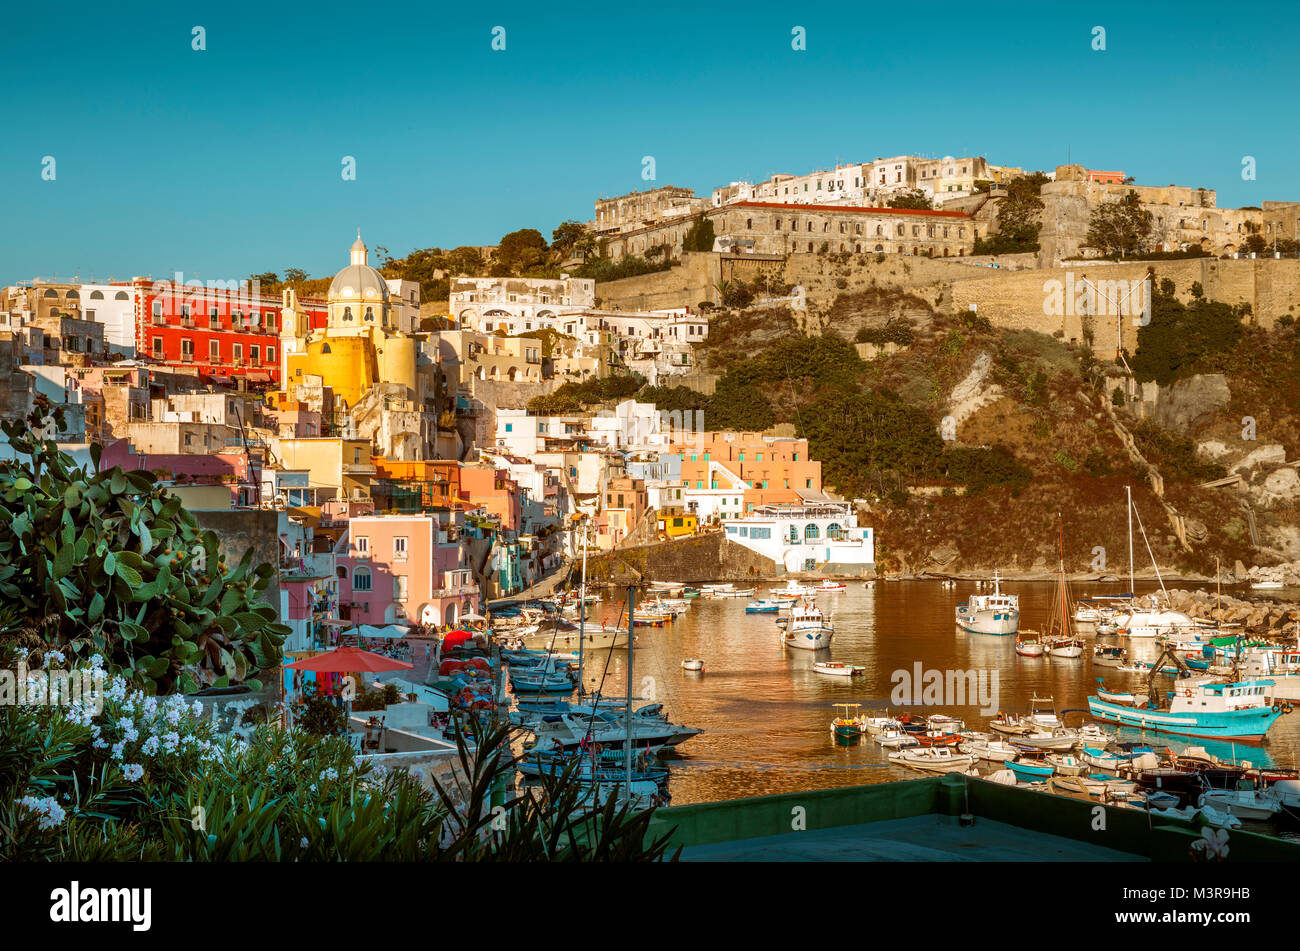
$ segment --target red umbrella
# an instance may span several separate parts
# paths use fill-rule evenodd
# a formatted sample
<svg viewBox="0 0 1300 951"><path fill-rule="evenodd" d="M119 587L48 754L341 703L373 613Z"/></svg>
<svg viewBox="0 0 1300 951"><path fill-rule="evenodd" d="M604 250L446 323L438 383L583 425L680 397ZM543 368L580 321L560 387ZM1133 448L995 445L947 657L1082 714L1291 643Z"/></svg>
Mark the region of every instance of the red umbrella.
<svg viewBox="0 0 1300 951"><path fill-rule="evenodd" d="M443 640L443 648L448 649L473 638L472 633L462 630L454 630L446 634Z"/></svg>
<svg viewBox="0 0 1300 951"><path fill-rule="evenodd" d="M375 672L413 669L413 664L391 658L354 647L342 647L333 651L307 658L285 665L287 669L321 672Z"/></svg>

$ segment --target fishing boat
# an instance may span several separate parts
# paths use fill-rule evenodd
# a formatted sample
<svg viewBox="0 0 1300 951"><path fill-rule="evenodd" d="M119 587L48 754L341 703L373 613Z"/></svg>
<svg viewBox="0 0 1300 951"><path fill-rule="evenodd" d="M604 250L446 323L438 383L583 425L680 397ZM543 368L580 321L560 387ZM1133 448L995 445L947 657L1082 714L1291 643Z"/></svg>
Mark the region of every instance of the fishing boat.
<svg viewBox="0 0 1300 951"><path fill-rule="evenodd" d="M1125 801L1135 794L1137 786L1130 781L1108 778L1091 777L1080 775L1071 775L1063 776L1058 774L1049 778L1047 782L1048 791L1053 793L1087 801L1103 803Z"/></svg>
<svg viewBox="0 0 1300 951"><path fill-rule="evenodd" d="M816 662L813 666L816 672L824 675L842 677L850 677L864 673L866 668L862 666L835 662Z"/></svg>
<svg viewBox="0 0 1300 951"><path fill-rule="evenodd" d="M1018 596L1001 594L1000 579L996 570L993 578L994 590L993 594L979 594L970 596L969 600L958 604L955 611L956 623L967 632L994 635L1008 635L1017 633L1020 613Z"/></svg>
<svg viewBox="0 0 1300 951"><path fill-rule="evenodd" d="M965 728L965 723L959 718L940 713L932 715L926 718L926 724L929 729L960 734Z"/></svg>
<svg viewBox="0 0 1300 951"><path fill-rule="evenodd" d="M1063 727L1048 731L1039 731L1017 735L1015 739L1016 744L1042 750L1066 751L1075 749L1079 742L1077 731L1071 730Z"/></svg>
<svg viewBox="0 0 1300 951"><path fill-rule="evenodd" d="M825 617L815 603L810 600L799 601L793 608L788 624L781 633L782 643L789 647L810 650L817 650L829 647L834 633L833 626L829 618Z"/></svg>
<svg viewBox="0 0 1300 951"><path fill-rule="evenodd" d="M824 578L812 588L816 592L835 592L847 590L847 585L843 583Z"/></svg>
<svg viewBox="0 0 1300 951"><path fill-rule="evenodd" d="M1116 735L1093 723L1088 723L1079 728L1079 739L1081 744L1088 745L1103 749L1116 739Z"/></svg>
<svg viewBox="0 0 1300 951"><path fill-rule="evenodd" d="M920 771L939 772L967 771L973 767L974 757L967 754L957 753L946 747L928 747L916 749L904 749L888 754L888 759L892 763Z"/></svg>
<svg viewBox="0 0 1300 951"><path fill-rule="evenodd" d="M779 612L782 607L782 603L775 600L763 599L765 600L752 601L747 604L745 610L746 613L769 613L774 614Z"/></svg>
<svg viewBox="0 0 1300 951"><path fill-rule="evenodd" d="M831 722L831 729L835 736L841 738L852 738L860 736L866 731L865 718L859 715L860 704L852 703L834 704L835 708L843 712Z"/></svg>
<svg viewBox="0 0 1300 951"><path fill-rule="evenodd" d="M927 747L957 747L960 743L962 738L960 734L937 730L928 730L920 733L913 734L920 746Z"/></svg>
<svg viewBox="0 0 1300 951"><path fill-rule="evenodd" d="M660 627L672 621L675 616L671 613L654 609L646 609L638 608L632 612L632 623L637 626Z"/></svg>
<svg viewBox="0 0 1300 951"><path fill-rule="evenodd" d="M1273 685L1272 680L1251 680L1230 683L1200 682L1179 686L1167 706L1152 704L1140 708L1107 701L1095 696L1087 698L1090 713L1096 719L1158 732L1203 738L1261 741L1283 712L1281 704L1270 704L1268 694Z"/></svg>
<svg viewBox="0 0 1300 951"><path fill-rule="evenodd" d="M1077 659L1083 656L1084 642L1078 637L1059 637L1049 640L1049 655L1054 658L1069 659Z"/></svg>
<svg viewBox="0 0 1300 951"><path fill-rule="evenodd" d="M1284 584L1281 580L1275 579L1255 581L1249 585L1251 590L1279 590L1284 588Z"/></svg>
<svg viewBox="0 0 1300 951"><path fill-rule="evenodd" d="M1025 630L1017 634L1015 645L1015 654L1028 657L1040 657L1044 655L1047 647L1038 640L1036 631ZM1029 638L1024 635L1031 635Z"/></svg>
<svg viewBox="0 0 1300 951"><path fill-rule="evenodd" d="M703 660L696 658L688 658L682 660L682 668L687 671L704 671L704 664Z"/></svg>

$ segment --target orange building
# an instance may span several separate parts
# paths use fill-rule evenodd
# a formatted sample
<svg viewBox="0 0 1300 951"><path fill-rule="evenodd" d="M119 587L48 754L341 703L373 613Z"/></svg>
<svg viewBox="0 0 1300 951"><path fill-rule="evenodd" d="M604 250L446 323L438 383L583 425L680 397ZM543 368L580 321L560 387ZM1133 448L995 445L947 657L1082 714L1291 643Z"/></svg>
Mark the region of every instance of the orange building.
<svg viewBox="0 0 1300 951"><path fill-rule="evenodd" d="M647 509L648 501L644 480L630 477L610 479L604 491L602 510L597 525L597 546L603 549L613 548L635 528Z"/></svg>
<svg viewBox="0 0 1300 951"><path fill-rule="evenodd" d="M759 433L704 432L689 444L675 444L669 449L681 458L681 477L684 488L711 489L710 462L718 462L737 475L747 484L744 494L744 511L749 512L759 505L801 502L799 492L822 491L821 463L809 458L807 439L766 436Z"/></svg>

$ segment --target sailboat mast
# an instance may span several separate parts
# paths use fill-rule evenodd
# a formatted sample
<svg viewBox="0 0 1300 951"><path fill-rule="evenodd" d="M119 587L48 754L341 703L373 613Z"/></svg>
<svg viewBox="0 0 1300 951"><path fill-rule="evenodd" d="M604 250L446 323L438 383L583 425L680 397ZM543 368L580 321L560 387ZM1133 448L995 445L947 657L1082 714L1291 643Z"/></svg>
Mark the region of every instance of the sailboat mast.
<svg viewBox="0 0 1300 951"><path fill-rule="evenodd" d="M583 697L584 689L583 667L584 663L585 625L586 584L587 564L587 543L586 534L587 526L585 516L582 522L582 574L580 586L579 650L578 687L579 700Z"/></svg>
<svg viewBox="0 0 1300 951"><path fill-rule="evenodd" d="M1127 509L1128 523L1128 538L1130 573L1130 594L1135 596L1134 573L1133 545L1132 514L1131 487L1126 486Z"/></svg>
<svg viewBox="0 0 1300 951"><path fill-rule="evenodd" d="M1062 633L1068 636L1072 636L1068 623L1068 611L1066 603L1066 584L1063 553L1063 517L1058 511L1059 572L1059 578L1062 624Z"/></svg>
<svg viewBox="0 0 1300 951"><path fill-rule="evenodd" d="M632 778L633 742L632 733L633 685L634 623L633 619L635 586L628 586L628 620L627 703L625 718L626 750L625 754L626 802L630 805L632 801Z"/></svg>

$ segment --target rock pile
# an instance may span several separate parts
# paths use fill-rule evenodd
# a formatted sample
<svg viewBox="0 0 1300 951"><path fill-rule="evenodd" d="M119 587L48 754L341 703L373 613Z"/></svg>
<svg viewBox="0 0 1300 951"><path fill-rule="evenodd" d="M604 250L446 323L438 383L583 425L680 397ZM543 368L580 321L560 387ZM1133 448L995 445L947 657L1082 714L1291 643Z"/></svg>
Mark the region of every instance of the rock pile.
<svg viewBox="0 0 1300 951"><path fill-rule="evenodd" d="M1246 601L1225 595L1218 599L1214 591L1170 589L1171 608L1192 617L1207 618L1240 625L1246 631L1253 634L1280 637L1294 637L1300 629L1300 604L1274 601Z"/></svg>

